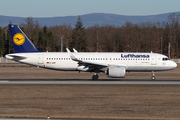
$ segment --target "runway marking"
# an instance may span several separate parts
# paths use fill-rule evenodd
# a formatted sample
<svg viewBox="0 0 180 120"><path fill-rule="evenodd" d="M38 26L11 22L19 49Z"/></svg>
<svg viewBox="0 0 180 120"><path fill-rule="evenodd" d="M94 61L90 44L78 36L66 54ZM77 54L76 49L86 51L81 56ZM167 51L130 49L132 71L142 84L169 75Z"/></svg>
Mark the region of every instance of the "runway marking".
<svg viewBox="0 0 180 120"><path fill-rule="evenodd" d="M10 84L14 85L12 84L19 85L180 85L180 80L176 81L29 81L31 80L27 81L23 81L24 80L20 81L0 81L0 84Z"/></svg>
<svg viewBox="0 0 180 120"><path fill-rule="evenodd" d="M1 82L10 82L8 81L0 81Z"/></svg>

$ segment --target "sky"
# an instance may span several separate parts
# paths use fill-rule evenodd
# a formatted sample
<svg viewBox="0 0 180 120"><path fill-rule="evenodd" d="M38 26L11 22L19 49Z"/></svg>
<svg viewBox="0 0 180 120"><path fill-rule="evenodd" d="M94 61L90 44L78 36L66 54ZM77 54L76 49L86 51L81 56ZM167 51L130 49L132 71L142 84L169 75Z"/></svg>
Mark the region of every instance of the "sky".
<svg viewBox="0 0 180 120"><path fill-rule="evenodd" d="M0 0L0 15L10 16L21 17L56 17L71 16L75 16L87 14L92 13L109 13L121 15L135 16L139 16L154 15L173 12L179 12L180 10L180 0Z"/></svg>

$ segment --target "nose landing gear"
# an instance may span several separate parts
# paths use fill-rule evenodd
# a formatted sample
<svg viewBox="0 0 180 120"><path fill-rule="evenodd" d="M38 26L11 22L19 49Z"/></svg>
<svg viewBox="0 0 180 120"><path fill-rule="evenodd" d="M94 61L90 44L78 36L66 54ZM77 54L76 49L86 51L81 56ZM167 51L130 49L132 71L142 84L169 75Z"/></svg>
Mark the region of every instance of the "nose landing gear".
<svg viewBox="0 0 180 120"><path fill-rule="evenodd" d="M154 80L155 80L155 75L153 70L151 74L152 74L152 75L151 79Z"/></svg>

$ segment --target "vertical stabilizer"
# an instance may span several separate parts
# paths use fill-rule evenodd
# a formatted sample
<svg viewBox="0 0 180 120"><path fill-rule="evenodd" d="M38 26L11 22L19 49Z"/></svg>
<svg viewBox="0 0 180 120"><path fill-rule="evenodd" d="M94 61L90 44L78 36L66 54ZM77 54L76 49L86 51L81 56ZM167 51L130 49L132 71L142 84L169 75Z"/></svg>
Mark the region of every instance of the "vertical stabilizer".
<svg viewBox="0 0 180 120"><path fill-rule="evenodd" d="M23 32L17 25L9 25L9 28L12 40L15 53L20 53L35 52L42 52L38 50L28 38Z"/></svg>

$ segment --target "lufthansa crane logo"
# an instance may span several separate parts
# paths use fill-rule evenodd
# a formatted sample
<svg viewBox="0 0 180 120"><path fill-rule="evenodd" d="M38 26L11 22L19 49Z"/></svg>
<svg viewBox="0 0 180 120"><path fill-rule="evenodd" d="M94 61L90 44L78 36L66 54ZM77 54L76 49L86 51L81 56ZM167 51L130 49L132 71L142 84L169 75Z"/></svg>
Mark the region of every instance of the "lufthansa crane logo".
<svg viewBox="0 0 180 120"><path fill-rule="evenodd" d="M25 36L21 33L16 33L13 37L13 42L17 45L22 45L25 41Z"/></svg>

